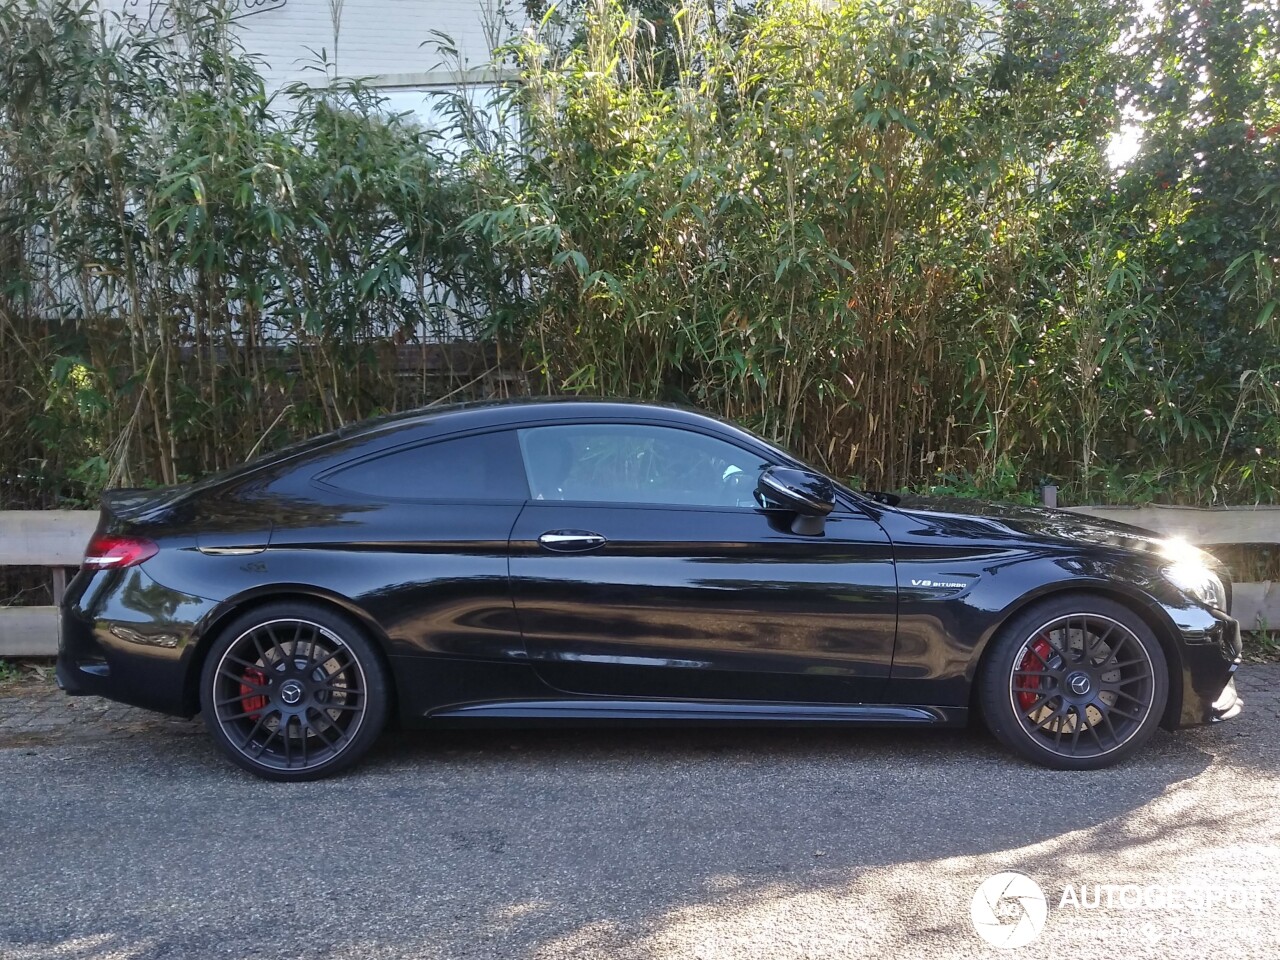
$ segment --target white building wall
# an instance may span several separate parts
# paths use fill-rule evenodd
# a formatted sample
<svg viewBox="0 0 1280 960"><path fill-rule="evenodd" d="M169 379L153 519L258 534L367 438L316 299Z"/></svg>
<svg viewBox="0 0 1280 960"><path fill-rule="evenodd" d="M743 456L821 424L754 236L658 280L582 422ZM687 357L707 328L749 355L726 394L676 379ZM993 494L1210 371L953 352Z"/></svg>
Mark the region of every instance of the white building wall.
<svg viewBox="0 0 1280 960"><path fill-rule="evenodd" d="M246 51L261 57L269 90L296 81L318 83L322 75L306 68L315 65L322 49L334 63L340 76L372 78L376 86L422 88L450 86L459 82L457 58L443 64L434 44L433 30L451 37L464 67L473 71L467 79L493 82L495 75L484 67L491 61L491 44L506 40L511 33L504 20L521 16L521 9L509 0L300 0L233 0L240 11L235 23ZM154 29L164 30L167 6L164 0L99 0L104 9L143 20ZM334 10L339 15L339 29L335 45Z"/></svg>

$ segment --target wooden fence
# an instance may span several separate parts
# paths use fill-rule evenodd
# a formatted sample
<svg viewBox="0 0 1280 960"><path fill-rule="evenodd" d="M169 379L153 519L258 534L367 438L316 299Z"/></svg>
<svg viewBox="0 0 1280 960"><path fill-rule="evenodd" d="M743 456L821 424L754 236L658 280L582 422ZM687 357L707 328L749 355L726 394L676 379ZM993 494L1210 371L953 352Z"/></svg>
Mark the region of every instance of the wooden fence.
<svg viewBox="0 0 1280 960"><path fill-rule="evenodd" d="M1147 505L1138 507L1109 506L1101 507L1093 506L1066 508L1073 512L1130 524L1170 537L1176 537L1212 552L1216 547L1246 545L1280 547L1280 507L1229 507L1208 509L1171 506ZM1233 582L1232 613L1245 631L1280 629L1280 583L1272 581L1252 582Z"/></svg>
<svg viewBox="0 0 1280 960"><path fill-rule="evenodd" d="M98 511L53 510L49 511L0 511L0 566L48 567L51 571L54 604L61 601L68 577L79 567L87 543L98 522ZM57 648L57 606L0 606L0 656L54 656Z"/></svg>
<svg viewBox="0 0 1280 960"><path fill-rule="evenodd" d="M1208 509L1159 506L1069 508L1074 512L1124 522L1211 549L1221 545L1254 544L1280 546L1280 507L1236 507ZM55 604L61 599L68 575L79 566L84 548L98 521L97 511L0 511L0 565L49 567L51 573ZM0 607L0 656L51 656L56 653L57 637L56 606ZM1235 583L1232 612L1246 630L1280 628L1280 583Z"/></svg>

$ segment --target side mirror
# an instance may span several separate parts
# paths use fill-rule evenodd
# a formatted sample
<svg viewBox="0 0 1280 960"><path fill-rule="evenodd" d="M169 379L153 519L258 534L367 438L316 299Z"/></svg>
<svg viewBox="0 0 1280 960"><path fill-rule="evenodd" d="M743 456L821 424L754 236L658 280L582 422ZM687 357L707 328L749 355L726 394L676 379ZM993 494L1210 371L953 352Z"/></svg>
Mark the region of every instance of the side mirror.
<svg viewBox="0 0 1280 960"><path fill-rule="evenodd" d="M797 516L791 527L793 533L807 535L820 535L824 529L824 519L835 507L835 490L830 480L824 476L807 470L787 467L771 466L762 471L757 484L756 496L763 508L793 512Z"/></svg>

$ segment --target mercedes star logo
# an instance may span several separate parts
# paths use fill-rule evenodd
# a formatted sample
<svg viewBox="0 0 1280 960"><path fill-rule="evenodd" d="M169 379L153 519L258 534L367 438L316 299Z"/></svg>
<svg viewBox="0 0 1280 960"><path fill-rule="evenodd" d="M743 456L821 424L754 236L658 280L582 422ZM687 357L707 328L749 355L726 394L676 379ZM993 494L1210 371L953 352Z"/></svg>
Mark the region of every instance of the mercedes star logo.
<svg viewBox="0 0 1280 960"><path fill-rule="evenodd" d="M290 705L295 705L303 698L303 689L300 683L296 681L290 681L282 686L280 695L285 704Z"/></svg>

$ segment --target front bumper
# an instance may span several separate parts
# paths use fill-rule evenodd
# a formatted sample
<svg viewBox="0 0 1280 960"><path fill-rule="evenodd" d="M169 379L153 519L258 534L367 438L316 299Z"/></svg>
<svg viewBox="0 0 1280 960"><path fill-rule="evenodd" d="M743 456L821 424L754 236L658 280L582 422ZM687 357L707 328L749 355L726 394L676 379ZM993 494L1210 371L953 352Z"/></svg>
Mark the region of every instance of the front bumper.
<svg viewBox="0 0 1280 960"><path fill-rule="evenodd" d="M1243 703L1235 689L1234 676L1241 662L1242 645L1238 622L1223 613L1199 608L1190 612L1182 610L1176 622L1181 634L1182 681L1181 708L1174 726L1183 727L1219 722L1234 718L1243 710Z"/></svg>
<svg viewBox="0 0 1280 960"><path fill-rule="evenodd" d="M1219 698L1212 706L1212 722L1219 722L1232 719L1242 712L1244 701L1240 698L1236 689L1233 677L1228 683Z"/></svg>

